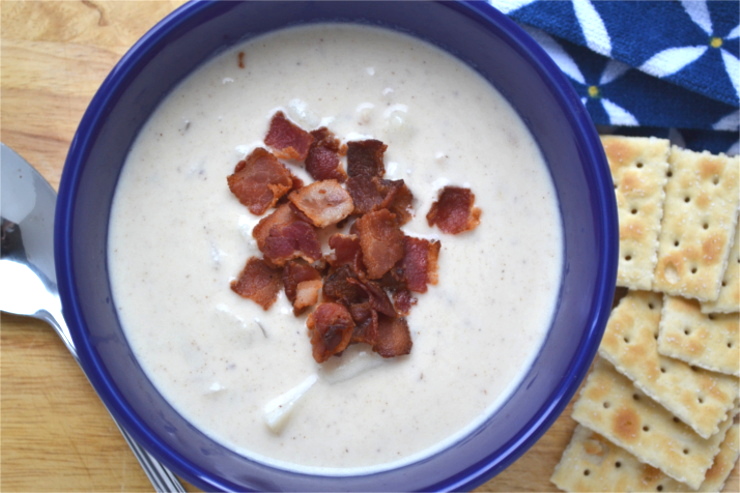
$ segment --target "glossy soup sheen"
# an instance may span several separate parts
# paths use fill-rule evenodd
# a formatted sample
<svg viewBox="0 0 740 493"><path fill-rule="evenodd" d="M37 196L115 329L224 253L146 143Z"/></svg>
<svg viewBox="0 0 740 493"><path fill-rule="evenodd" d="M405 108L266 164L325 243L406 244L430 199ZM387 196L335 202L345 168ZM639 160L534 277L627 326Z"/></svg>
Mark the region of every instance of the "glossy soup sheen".
<svg viewBox="0 0 740 493"><path fill-rule="evenodd" d="M540 348L552 316L562 268L562 223L549 174L534 141L514 111L489 84L463 63L436 48L400 34L376 28L337 24L294 28L257 38L216 57L191 75L165 99L138 136L125 165L114 200L109 241L109 258L115 303L133 350L157 388L187 419L219 441L245 455L285 468L339 474L383 469L428 455L459 437L489 416L516 386ZM408 319L414 344L410 355L384 360L360 344L320 366L313 360L304 316L296 318L283 292L269 312L230 291L229 284L250 256L261 256L250 233L258 220L230 192L225 181L237 162L263 141L271 115L279 109L307 130L325 125L344 141L376 137L388 145L385 156L386 178L404 180L415 196L414 219L403 228L408 235L440 239L439 283L420 296ZM425 217L440 188L448 184L470 187L482 212L480 227L454 237L429 227ZM319 377L298 400L279 431L266 426L264 406L277 397ZM306 179L303 170L288 164L292 172ZM239 68L239 52L244 53L244 68Z"/></svg>

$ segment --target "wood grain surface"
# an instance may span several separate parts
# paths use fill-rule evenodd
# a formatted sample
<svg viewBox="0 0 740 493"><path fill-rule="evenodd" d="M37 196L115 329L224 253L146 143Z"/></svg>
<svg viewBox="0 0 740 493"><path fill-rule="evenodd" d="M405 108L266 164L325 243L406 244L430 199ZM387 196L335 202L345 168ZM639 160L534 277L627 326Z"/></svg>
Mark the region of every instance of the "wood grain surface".
<svg viewBox="0 0 740 493"><path fill-rule="evenodd" d="M0 56L0 139L27 159L57 188L65 158L76 128L91 98L112 67L139 37L182 2L178 0L156 1L82 1L20 2L2 0L0 4L1 25ZM80 369L50 327L37 320L1 314L0 404L0 490L5 492L56 491L152 491L152 487ZM481 492L518 491L558 491L548 480L575 425L569 416L570 405L552 428L524 455L504 472L475 491ZM737 466L724 490L739 491ZM199 491L194 486L186 484L188 491Z"/></svg>

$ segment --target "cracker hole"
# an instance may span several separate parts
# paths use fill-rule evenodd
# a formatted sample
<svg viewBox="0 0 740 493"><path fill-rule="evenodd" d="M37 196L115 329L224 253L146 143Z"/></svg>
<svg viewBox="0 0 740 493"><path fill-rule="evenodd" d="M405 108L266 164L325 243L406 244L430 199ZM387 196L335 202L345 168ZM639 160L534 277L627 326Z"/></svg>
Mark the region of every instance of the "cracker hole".
<svg viewBox="0 0 740 493"><path fill-rule="evenodd" d="M655 307L653 303L648 303L648 305L647 305L650 310L653 310Z"/></svg>
<svg viewBox="0 0 740 493"><path fill-rule="evenodd" d="M629 344L630 340L631 339L627 336L625 336L624 338L623 336L623 341L628 344Z"/></svg>
<svg viewBox="0 0 740 493"><path fill-rule="evenodd" d="M630 212L634 215L637 214L638 210L636 208L632 208Z"/></svg>
<svg viewBox="0 0 740 493"><path fill-rule="evenodd" d="M651 428L647 425L646 425L642 427L642 429L644 432L648 432L650 429Z"/></svg>
<svg viewBox="0 0 740 493"><path fill-rule="evenodd" d="M620 463L622 462L616 461L618 462L614 462L616 463L614 464L616 468L620 468L622 464Z"/></svg>
<svg viewBox="0 0 740 493"><path fill-rule="evenodd" d="M668 170L666 174L666 176L669 178L673 176L671 175L673 175L671 170Z"/></svg>
<svg viewBox="0 0 740 493"><path fill-rule="evenodd" d="M638 401L640 400L640 396L637 394L633 394L633 400Z"/></svg>
<svg viewBox="0 0 740 493"><path fill-rule="evenodd" d="M704 401L703 397L698 397L697 400L699 404L703 404L704 402Z"/></svg>
<svg viewBox="0 0 740 493"><path fill-rule="evenodd" d="M610 406L610 402L606 401L604 402L603 403L603 408L608 409Z"/></svg>
<svg viewBox="0 0 740 493"><path fill-rule="evenodd" d="M642 168L643 167L643 163L638 161L636 164L637 169L638 168Z"/></svg>
<svg viewBox="0 0 740 493"><path fill-rule="evenodd" d="M661 367L660 369L661 373L666 373L667 371L665 367Z"/></svg>
<svg viewBox="0 0 740 493"><path fill-rule="evenodd" d="M734 342L731 341L727 342L727 346L728 348L732 348L733 347L733 343Z"/></svg>
<svg viewBox="0 0 740 493"><path fill-rule="evenodd" d="M631 255L626 255L624 258L625 261L631 261L632 258Z"/></svg>
<svg viewBox="0 0 740 493"><path fill-rule="evenodd" d="M589 469L585 469L583 472L584 477L585 476L589 476L590 475L590 471Z"/></svg>
<svg viewBox="0 0 740 493"><path fill-rule="evenodd" d="M704 230L707 230L709 227L709 225L706 221L702 226Z"/></svg>
<svg viewBox="0 0 740 493"><path fill-rule="evenodd" d="M697 268L695 267L693 267L690 272L693 274L695 274L697 272Z"/></svg>
<svg viewBox="0 0 740 493"><path fill-rule="evenodd" d="M714 185L718 185L720 181L720 178L718 176L714 176L712 180L712 182Z"/></svg>
<svg viewBox="0 0 740 493"><path fill-rule="evenodd" d="M691 334L691 332L690 328L685 328L683 332L687 336Z"/></svg>
<svg viewBox="0 0 740 493"><path fill-rule="evenodd" d="M657 491L663 491L663 485L658 485L656 488Z"/></svg>
<svg viewBox="0 0 740 493"><path fill-rule="evenodd" d="M675 423L679 423L680 421L677 417L673 417L673 422Z"/></svg>
<svg viewBox="0 0 740 493"><path fill-rule="evenodd" d="M687 195L684 199L685 204L686 203L689 203L691 200L692 199L688 196Z"/></svg>
<svg viewBox="0 0 740 493"><path fill-rule="evenodd" d="M674 247L678 247L680 243L679 240L674 240Z"/></svg>
<svg viewBox="0 0 740 493"><path fill-rule="evenodd" d="M726 281L722 281L721 285L722 287L726 287L727 283Z"/></svg>
<svg viewBox="0 0 740 493"><path fill-rule="evenodd" d="M682 451L684 455L689 455L690 452L688 448L684 448L683 451Z"/></svg>
<svg viewBox="0 0 740 493"><path fill-rule="evenodd" d="M709 320L713 320L715 319L715 315L713 314L708 314L708 318Z"/></svg>

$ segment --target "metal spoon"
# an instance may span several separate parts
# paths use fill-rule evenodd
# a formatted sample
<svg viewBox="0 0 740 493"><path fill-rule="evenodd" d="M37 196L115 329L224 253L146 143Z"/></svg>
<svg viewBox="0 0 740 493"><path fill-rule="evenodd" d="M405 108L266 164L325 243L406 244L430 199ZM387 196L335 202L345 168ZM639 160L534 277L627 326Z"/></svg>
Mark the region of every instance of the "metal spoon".
<svg viewBox="0 0 740 493"><path fill-rule="evenodd" d="M50 323L79 364L76 348L64 319L56 279L53 245L53 224L56 200L56 193L46 180L20 156L4 144L0 144L0 280L0 311L37 318ZM126 430L116 423L123 436L158 493L186 491L171 471L150 454L130 436Z"/></svg>

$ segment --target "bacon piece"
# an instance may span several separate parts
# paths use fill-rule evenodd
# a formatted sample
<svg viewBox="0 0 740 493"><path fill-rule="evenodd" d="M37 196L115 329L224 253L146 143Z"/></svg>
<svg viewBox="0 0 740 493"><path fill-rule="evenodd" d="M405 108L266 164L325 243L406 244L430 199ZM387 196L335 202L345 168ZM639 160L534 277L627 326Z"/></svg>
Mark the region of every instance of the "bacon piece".
<svg viewBox="0 0 740 493"><path fill-rule="evenodd" d="M438 257L441 244L437 239L431 241L421 238L406 236L404 238L404 255L399 264L409 290L418 293L426 293L428 284L436 285L438 281L437 271L438 265Z"/></svg>
<svg viewBox="0 0 740 493"><path fill-rule="evenodd" d="M318 305L316 309L308 316L307 323L312 346L312 353L316 362L321 363L327 360L333 355L340 353L349 345L355 324L348 309L341 304L330 302L325 302Z"/></svg>
<svg viewBox="0 0 740 493"><path fill-rule="evenodd" d="M289 191L279 199L275 205L276 208L284 204L289 202L288 198L291 192L300 190L304 185L304 183L302 179L296 176L291 172L291 179L292 183Z"/></svg>
<svg viewBox="0 0 740 493"><path fill-rule="evenodd" d="M305 309L318 303L322 287L322 281L320 280L311 280L300 282L296 288L296 298L293 304L294 310L294 314L297 315L301 314Z"/></svg>
<svg viewBox="0 0 740 493"><path fill-rule="evenodd" d="M373 279L380 279L387 272L403 257L404 249L404 235L396 220L397 216L386 209L382 209L365 214L354 223L357 227L363 258L368 278Z"/></svg>
<svg viewBox="0 0 740 493"><path fill-rule="evenodd" d="M354 271L351 264L343 264L331 272L324 281L323 291L325 298L340 302L349 308L358 304L368 303L370 308L384 314L391 316L396 316L396 312L388 295L379 283L365 278L364 273Z"/></svg>
<svg viewBox="0 0 740 493"><path fill-rule="evenodd" d="M274 303L276 299L281 286L281 270L269 265L263 260L256 257L251 257L248 261L236 280L232 281L230 285L233 291L243 297L254 301L266 310Z"/></svg>
<svg viewBox="0 0 740 493"><path fill-rule="evenodd" d="M372 177L372 176L383 177L385 173L385 169L383 161L384 152L388 148L385 144L378 140L371 139L362 141L351 141L347 143L347 173L350 177L362 175Z"/></svg>
<svg viewBox="0 0 740 493"><path fill-rule="evenodd" d="M319 260L316 261L311 264L320 274L322 278L328 274L330 266L325 257L322 256Z"/></svg>
<svg viewBox="0 0 740 493"><path fill-rule="evenodd" d="M382 287L392 293L401 290L407 289L407 282L405 278L403 270L401 266L401 261L400 261L390 269L379 281Z"/></svg>
<svg viewBox="0 0 740 493"><path fill-rule="evenodd" d="M377 333L377 339L372 349L382 357L387 358L409 354L412 347L412 341L406 318L394 318L381 315L379 317Z"/></svg>
<svg viewBox="0 0 740 493"><path fill-rule="evenodd" d="M309 262L319 260L322 255L321 248L317 233L312 225L302 220L289 204L282 204L272 213L260 220L251 233L256 241L258 247L268 261L277 266L283 266L287 261L297 258L302 258Z"/></svg>
<svg viewBox="0 0 740 493"><path fill-rule="evenodd" d="M252 234L256 241L259 249L264 252L265 242L269 234L270 230L273 226L284 224L288 224L299 219L298 218L289 204L281 204L270 214L262 218L253 229Z"/></svg>
<svg viewBox="0 0 740 493"><path fill-rule="evenodd" d="M260 215L276 204L278 200L293 187L292 175L283 164L278 161L276 157L264 148L258 147L252 151L249 156L237 163L233 174L227 177L228 186L237 199L255 215Z"/></svg>
<svg viewBox="0 0 740 493"><path fill-rule="evenodd" d="M411 207L414 199L413 194L402 179L400 180L381 180L383 185L387 191L385 198L379 207L387 208L397 216L400 226L405 224L412 218Z"/></svg>
<svg viewBox="0 0 740 493"><path fill-rule="evenodd" d="M411 219L410 209L413 199L413 195L403 180L387 180L376 177L371 177L363 175L348 178L346 185L347 189L353 200L355 206L354 214L361 215L379 209L386 208L397 215L401 226Z"/></svg>
<svg viewBox="0 0 740 493"><path fill-rule="evenodd" d="M339 302L346 306L350 306L354 304L368 302L368 295L366 290L356 282L357 278L357 274L347 265L343 265L338 268L333 270L325 277L323 287L323 296L328 299Z"/></svg>
<svg viewBox="0 0 740 493"><path fill-rule="evenodd" d="M305 160L305 168L309 175L315 180L321 180L334 179L340 182L346 181L347 175L342 166L340 159L341 149L340 142L331 131L324 126L311 132L314 141L309 150Z"/></svg>
<svg viewBox="0 0 740 493"><path fill-rule="evenodd" d="M470 189L453 186L445 186L439 194L437 201L433 203L431 208L426 217L429 226L437 225L443 232L451 234L457 234L476 228L480 222L481 209L474 207L475 196Z"/></svg>
<svg viewBox="0 0 740 493"><path fill-rule="evenodd" d="M393 292L393 296L392 294L394 306L398 314L402 316L408 316L410 312L412 306L416 304L417 300L411 293L408 289L401 289Z"/></svg>
<svg viewBox="0 0 740 493"><path fill-rule="evenodd" d="M334 251L325 258L331 266L336 267L343 265L347 265L356 272L360 271L363 267L362 258L362 252L358 235L337 233L330 236L328 240L329 247Z"/></svg>
<svg viewBox="0 0 740 493"><path fill-rule="evenodd" d="M304 186L304 181L291 173L291 178L292 182L290 191L296 191L300 189Z"/></svg>
<svg viewBox="0 0 740 493"><path fill-rule="evenodd" d="M299 210L317 227L321 228L338 223L352 213L354 206L351 196L337 180L332 179L315 182L292 193L288 197L292 204Z"/></svg>
<svg viewBox="0 0 740 493"><path fill-rule="evenodd" d="M274 264L279 266L292 259L302 258L310 262L320 259L322 254L317 234L314 228L304 221L297 220L291 223L272 226L265 241L265 247L263 251L265 258Z"/></svg>
<svg viewBox="0 0 740 493"><path fill-rule="evenodd" d="M270 126L264 142L273 149L276 156L283 159L305 160L309 149L314 139L312 135L290 121L282 111L278 111L271 119Z"/></svg>
<svg viewBox="0 0 740 493"><path fill-rule="evenodd" d="M287 298L293 305L295 315L302 313L304 309L317 303L322 286L321 275L314 267L301 260L291 260L286 263L282 272L282 281Z"/></svg>
<svg viewBox="0 0 740 493"><path fill-rule="evenodd" d="M378 313L371 308L368 302L351 305L349 310L356 324L352 336L350 344L359 343L365 343L372 346L376 343L378 331Z"/></svg>
<svg viewBox="0 0 740 493"><path fill-rule="evenodd" d="M370 308L378 312L394 318L397 314L387 294L379 284L370 280L355 278L348 278L347 282L359 286L366 294Z"/></svg>

